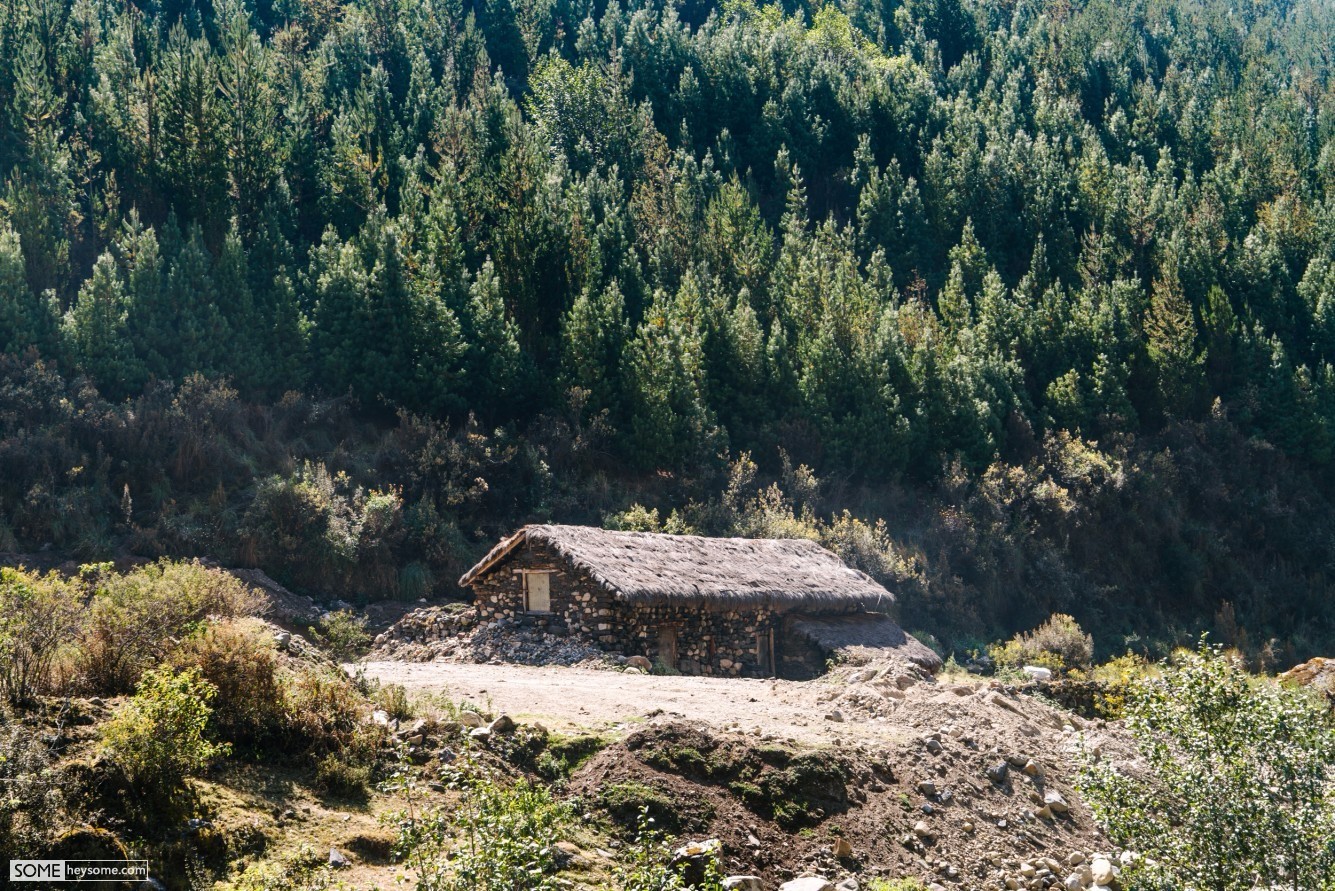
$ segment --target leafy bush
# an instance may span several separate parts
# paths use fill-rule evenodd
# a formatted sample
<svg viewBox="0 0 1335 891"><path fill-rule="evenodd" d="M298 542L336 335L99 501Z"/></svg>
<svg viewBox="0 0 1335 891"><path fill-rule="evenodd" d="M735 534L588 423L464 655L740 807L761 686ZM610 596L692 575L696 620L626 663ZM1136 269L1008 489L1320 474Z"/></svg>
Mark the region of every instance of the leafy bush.
<svg viewBox="0 0 1335 891"><path fill-rule="evenodd" d="M102 694L116 694L132 690L145 670L164 659L180 641L199 628L206 617L237 617L256 613L260 603L259 596L232 575L194 562L172 562L163 560L122 575L104 571L97 579L79 649L81 673L90 690Z"/></svg>
<svg viewBox="0 0 1335 891"><path fill-rule="evenodd" d="M206 769L213 760L227 754L229 746L210 742L205 734L216 689L193 670L177 673L157 669L144 672L134 696L122 705L102 729L102 742L105 753L124 773L131 783L152 799L170 799L182 788L185 779Z"/></svg>
<svg viewBox="0 0 1335 891"><path fill-rule="evenodd" d="M433 810L421 815L399 814L396 853L407 861L417 875L416 891L476 891L486 889L522 891L552 891L562 886L554 879L558 869L554 847L569 816L566 808L554 800L545 787L524 782L507 785L486 776L472 775L464 781L464 792L455 811Z"/></svg>
<svg viewBox="0 0 1335 891"><path fill-rule="evenodd" d="M645 808L638 816L635 840L630 847L629 862L616 868L614 873L619 891L720 891L722 878L715 857L707 857L703 865L703 875L690 882L681 867L672 865L672 849L665 836L656 826L655 820Z"/></svg>
<svg viewBox="0 0 1335 891"><path fill-rule="evenodd" d="M1160 679L1141 680L1131 687L1126 701L1126 722L1148 767L1144 774L1129 774L1092 759L1085 765L1078 783L1082 794L1112 839L1142 855L1126 880L1133 887L1210 889L1214 891L1246 891L1258 887L1329 889L1335 876L1335 731L1328 708L1312 695L1250 676L1219 649L1202 645L1198 652L1182 654Z"/></svg>
<svg viewBox="0 0 1335 891"><path fill-rule="evenodd" d="M1033 631L1019 634L1004 644L989 646L989 655L1000 668L1017 668L1027 665L1047 667L1060 673L1089 668L1093 653L1093 638L1085 633L1070 615L1055 614Z"/></svg>
<svg viewBox="0 0 1335 891"><path fill-rule="evenodd" d="M341 610L325 613L319 620L317 625L309 629L313 641L327 649L334 658L341 662L353 661L364 654L369 647L372 639L366 630L367 622L366 618L347 610Z"/></svg>
<svg viewBox="0 0 1335 891"><path fill-rule="evenodd" d="M273 738L280 732L285 722L283 688L280 681L278 657L273 639L264 624L255 619L226 619L208 623L202 630L186 639L170 656L169 663L177 670L193 670L217 690L210 722L215 737L237 743L260 743Z"/></svg>
<svg viewBox="0 0 1335 891"><path fill-rule="evenodd" d="M12 703L21 703L50 688L53 668L59 655L76 638L82 611L82 601L76 585L54 573L41 576L18 569L0 568L0 695Z"/></svg>

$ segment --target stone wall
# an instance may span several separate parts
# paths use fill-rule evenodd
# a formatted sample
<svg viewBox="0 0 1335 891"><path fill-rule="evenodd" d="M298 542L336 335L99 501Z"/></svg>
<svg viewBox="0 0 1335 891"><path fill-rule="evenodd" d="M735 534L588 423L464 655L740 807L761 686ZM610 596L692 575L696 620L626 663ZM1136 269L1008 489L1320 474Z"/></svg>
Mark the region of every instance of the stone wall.
<svg viewBox="0 0 1335 891"><path fill-rule="evenodd" d="M497 565L474 581L473 587L479 618L484 622L507 620L548 632L585 636L602 644L615 644L619 642L616 619L618 605L613 597L559 553L543 545L527 542ZM524 571L550 571L550 613L529 613L525 611L523 579L520 573Z"/></svg>
<svg viewBox="0 0 1335 891"><path fill-rule="evenodd" d="M527 542L473 582L479 619L484 623L506 620L548 632L584 637L608 652L629 656L642 655L654 662L669 663L669 654L662 651L664 629L675 630L677 659L668 667L691 674L734 676L768 676L770 629L777 629L779 616L766 606L744 611L716 611L668 605L641 605L621 603L559 553L543 545ZM550 613L541 614L525 612L521 570L550 570Z"/></svg>

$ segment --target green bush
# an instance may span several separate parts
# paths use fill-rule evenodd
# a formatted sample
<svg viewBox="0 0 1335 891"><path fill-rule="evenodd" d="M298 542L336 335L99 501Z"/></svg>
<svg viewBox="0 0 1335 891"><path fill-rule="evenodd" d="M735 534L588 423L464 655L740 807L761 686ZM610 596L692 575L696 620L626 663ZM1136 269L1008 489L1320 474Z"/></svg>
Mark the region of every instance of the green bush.
<svg viewBox="0 0 1335 891"><path fill-rule="evenodd" d="M337 670L318 666L302 665L285 677L283 698L286 714L286 731L289 745L295 751L308 752L318 759L329 753L340 753L365 763L371 762L384 734L384 729L362 719L367 706L366 701L347 677Z"/></svg>
<svg viewBox="0 0 1335 891"><path fill-rule="evenodd" d="M415 717L416 711L408 696L406 688L398 684L388 684L376 688L372 697L374 705L379 709L385 712L390 719L402 721Z"/></svg>
<svg viewBox="0 0 1335 891"><path fill-rule="evenodd" d="M1079 789L1112 840L1142 855L1123 881L1128 887L1208 889L1212 891L1247 891L1259 887L1317 890L1335 888L1335 730L1328 708L1314 696L1253 677L1219 649L1202 646L1196 653L1185 653L1159 678L1133 683L1124 705L1127 722L1147 769L1131 775L1090 757L1081 773Z"/></svg>
<svg viewBox="0 0 1335 891"><path fill-rule="evenodd" d="M619 891L722 891L722 877L715 857L708 857L704 863L703 874L691 883L681 867L672 864L672 848L666 836L658 829L647 808L639 813L634 843L630 846L628 861L615 869L614 874Z"/></svg>
<svg viewBox="0 0 1335 891"><path fill-rule="evenodd" d="M12 703L23 703L52 687L53 668L62 653L76 638L82 614L82 601L76 584L53 573L41 576L18 569L0 568L0 695Z"/></svg>
<svg viewBox="0 0 1335 891"><path fill-rule="evenodd" d="M1093 654L1093 640L1091 635L1086 634L1070 615L1055 614L1033 631L1019 634L1004 644L989 646L989 654L998 667L1013 669L1031 665L1046 667L1062 673L1089 668Z"/></svg>
<svg viewBox="0 0 1335 891"><path fill-rule="evenodd" d="M486 776L473 775L464 781L464 792L455 811L432 810L422 814L403 813L396 816L399 832L395 849L417 875L416 891L550 891L562 887L554 878L558 869L554 848L569 817L568 810L554 799L545 787L524 782L508 785Z"/></svg>
<svg viewBox="0 0 1335 891"><path fill-rule="evenodd" d="M228 754L228 745L209 742L205 732L212 711L209 705L217 691L194 670L176 673L166 670L149 670L142 675L136 695L120 706L101 731L104 753L122 770L131 784L153 799L170 799L180 791L186 778L203 772L214 759Z"/></svg>
<svg viewBox="0 0 1335 891"><path fill-rule="evenodd" d="M329 651L334 658L342 663L352 661L364 655L369 648L372 639L367 630L367 619L347 610L341 610L323 614L316 625L309 629L312 640Z"/></svg>

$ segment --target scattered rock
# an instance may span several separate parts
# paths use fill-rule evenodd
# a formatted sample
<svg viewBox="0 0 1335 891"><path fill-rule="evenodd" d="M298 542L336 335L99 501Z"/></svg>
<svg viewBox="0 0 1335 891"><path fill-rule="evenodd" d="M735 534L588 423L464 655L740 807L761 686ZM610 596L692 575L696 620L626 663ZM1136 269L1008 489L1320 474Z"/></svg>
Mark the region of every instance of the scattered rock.
<svg viewBox="0 0 1335 891"><path fill-rule="evenodd" d="M507 715L503 714L499 716L488 725L488 729L494 734L501 734L513 732L516 727L516 723Z"/></svg>
<svg viewBox="0 0 1335 891"><path fill-rule="evenodd" d="M1103 857L1098 857L1091 862L1090 866L1091 880L1095 885L1106 886L1111 884L1115 876L1114 868L1110 861Z"/></svg>
<svg viewBox="0 0 1335 891"><path fill-rule="evenodd" d="M844 838L836 837L832 844L832 854L836 859L840 859L850 857L853 852L852 845Z"/></svg>
<svg viewBox="0 0 1335 891"><path fill-rule="evenodd" d="M492 735L491 730L487 727L478 727L470 731L469 737L473 739L484 743L489 741Z"/></svg>
<svg viewBox="0 0 1335 891"><path fill-rule="evenodd" d="M1053 675L1051 670L1047 668L1039 666L1024 666L1021 670L1033 680L1042 682L1051 680Z"/></svg>
<svg viewBox="0 0 1335 891"><path fill-rule="evenodd" d="M676 849L673 854L673 860L677 862L692 858L715 855L721 848L721 842L717 837L701 841L694 841Z"/></svg>
<svg viewBox="0 0 1335 891"><path fill-rule="evenodd" d="M935 838L935 835L928 824L924 821L919 821L913 826L913 831L916 836L921 839L929 842Z"/></svg>
<svg viewBox="0 0 1335 891"><path fill-rule="evenodd" d="M466 728L481 728L485 723L481 715L471 710L464 710L459 713L459 723Z"/></svg>
<svg viewBox="0 0 1335 891"><path fill-rule="evenodd" d="M937 788L934 782L928 781L922 781L917 784L918 791L925 796L930 797L935 797L937 794Z"/></svg>
<svg viewBox="0 0 1335 891"><path fill-rule="evenodd" d="M780 891L836 891L835 885L826 879L819 877L812 877L808 876L794 879L787 882L780 886Z"/></svg>
<svg viewBox="0 0 1335 891"><path fill-rule="evenodd" d="M1009 768L1006 762L1002 761L995 764L987 769L986 774L988 779L995 784L1000 785L1005 783L1007 779Z"/></svg>
<svg viewBox="0 0 1335 891"><path fill-rule="evenodd" d="M825 715L825 719L832 722L841 723L845 721L844 716L840 710L836 709Z"/></svg>
<svg viewBox="0 0 1335 891"><path fill-rule="evenodd" d="M331 847L329 853L328 860L328 864L331 868L338 869L343 869L351 866L349 859L336 848Z"/></svg>
<svg viewBox="0 0 1335 891"><path fill-rule="evenodd" d="M1061 794L1055 790L1050 790L1043 795L1044 805L1054 813L1059 814L1065 813L1069 810L1069 806Z"/></svg>

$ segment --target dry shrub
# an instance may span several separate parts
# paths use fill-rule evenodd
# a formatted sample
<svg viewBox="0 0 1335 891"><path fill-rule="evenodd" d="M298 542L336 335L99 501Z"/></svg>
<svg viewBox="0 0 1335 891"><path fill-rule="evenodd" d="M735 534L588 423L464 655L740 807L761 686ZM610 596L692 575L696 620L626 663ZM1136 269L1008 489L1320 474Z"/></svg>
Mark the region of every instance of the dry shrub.
<svg viewBox="0 0 1335 891"><path fill-rule="evenodd" d="M259 596L232 575L196 562L172 562L164 560L122 575L106 572L97 577L81 645L81 675L90 691L108 695L131 691L145 670L162 660L207 617L236 617L256 613L262 604Z"/></svg>
<svg viewBox="0 0 1335 891"><path fill-rule="evenodd" d="M1005 644L992 646L988 652L1000 667L1017 668L1027 665L1036 665L1067 672L1089 668L1093 654L1093 637L1085 633L1071 615L1055 614L1032 632L1018 634Z"/></svg>
<svg viewBox="0 0 1335 891"><path fill-rule="evenodd" d="M0 712L0 784L5 792L0 797L0 857L32 856L44 848L57 824L52 815L58 812L64 796L61 772L53 767L51 753L40 737L38 731L24 725L6 712Z"/></svg>
<svg viewBox="0 0 1335 891"><path fill-rule="evenodd" d="M41 576L18 569L0 568L0 695L12 703L22 703L50 690L61 654L76 639L82 608L81 598L76 584L54 573Z"/></svg>
<svg viewBox="0 0 1335 891"><path fill-rule="evenodd" d="M381 730L362 719L367 701L347 677L337 670L313 665L302 665L288 677L285 686L285 703L287 715L287 730L293 744L307 750L317 757L330 753L368 750L373 753L378 746Z"/></svg>
<svg viewBox="0 0 1335 891"><path fill-rule="evenodd" d="M169 663L178 670L194 669L218 690L210 722L212 729L221 738L240 744L257 744L268 740L281 731L284 723L283 687L280 681L278 657L273 638L265 624L252 617L210 622L201 632L186 639L171 655Z"/></svg>

